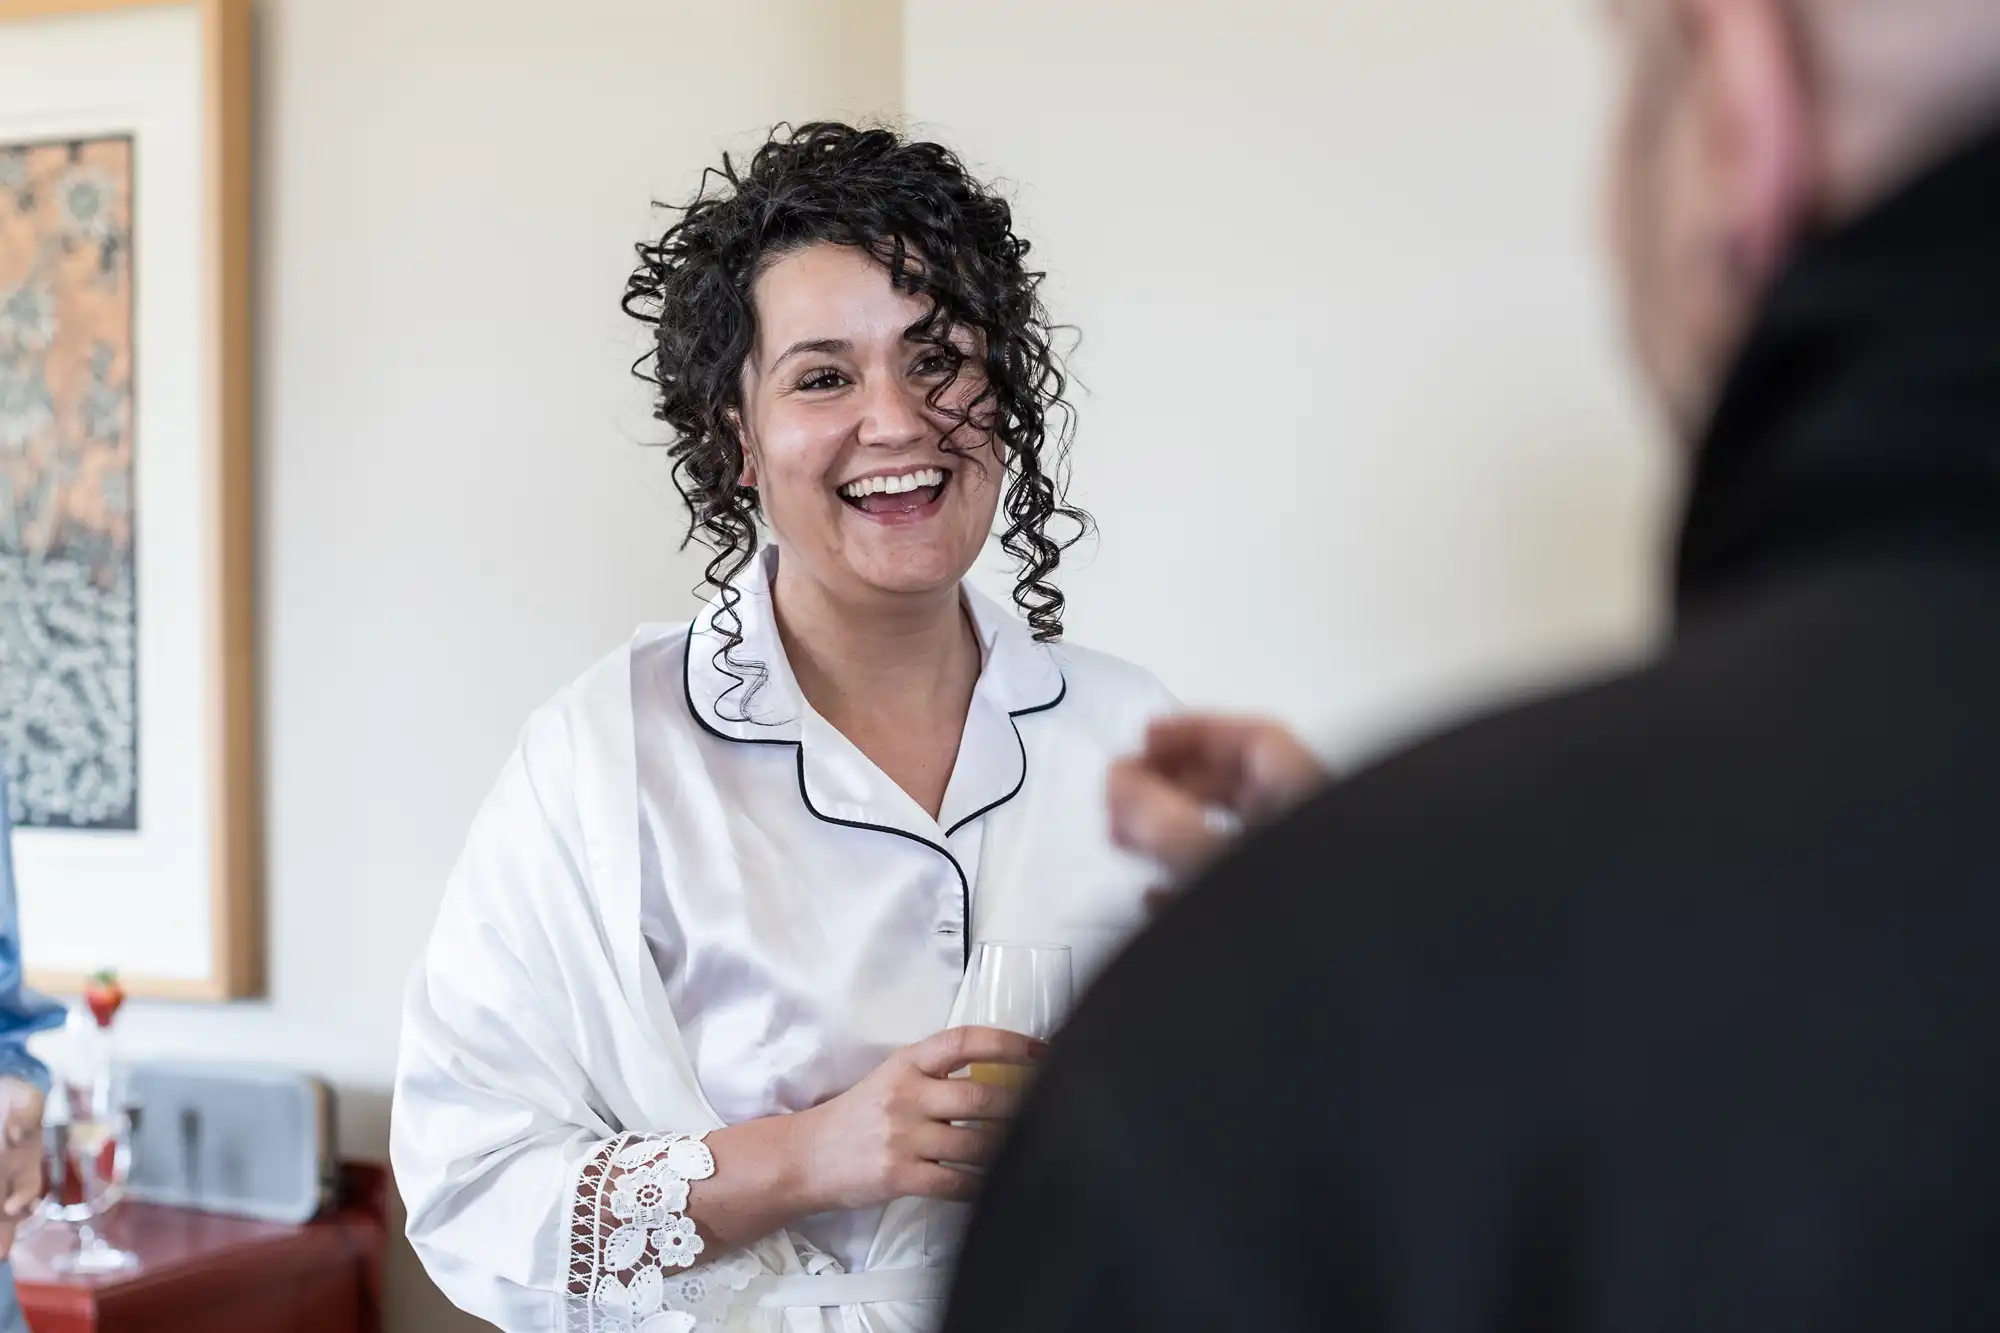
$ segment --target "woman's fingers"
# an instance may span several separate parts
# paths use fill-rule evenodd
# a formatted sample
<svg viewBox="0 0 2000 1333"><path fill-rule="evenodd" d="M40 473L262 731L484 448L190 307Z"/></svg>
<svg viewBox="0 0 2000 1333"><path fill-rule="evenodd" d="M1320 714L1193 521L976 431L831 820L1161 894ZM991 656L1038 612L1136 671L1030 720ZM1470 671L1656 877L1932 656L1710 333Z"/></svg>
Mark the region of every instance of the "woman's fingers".
<svg viewBox="0 0 2000 1333"><path fill-rule="evenodd" d="M16 1222L25 1217L42 1193L39 1180L28 1182L19 1182L14 1192L5 1200L3 1210L5 1220L12 1222Z"/></svg>
<svg viewBox="0 0 2000 1333"><path fill-rule="evenodd" d="M0 1103L5 1105L4 1127L0 1132L6 1149L18 1148L40 1137L45 1100L39 1089L21 1079L10 1077L0 1080Z"/></svg>
<svg viewBox="0 0 2000 1333"><path fill-rule="evenodd" d="M914 1138L913 1145L919 1158L928 1163L945 1163L982 1166L990 1162L999 1148L1002 1132L998 1125L956 1125L937 1123L923 1127Z"/></svg>
<svg viewBox="0 0 2000 1333"><path fill-rule="evenodd" d="M14 1148L0 1154L0 1193L4 1193L4 1199L0 1199L0 1217L10 1222L23 1218L43 1192L43 1175L39 1144L28 1147Z"/></svg>
<svg viewBox="0 0 2000 1333"><path fill-rule="evenodd" d="M1018 1114L1022 1094L1021 1087L964 1079L933 1079L924 1091L922 1105L924 1113L930 1119L941 1121L976 1120L1008 1120Z"/></svg>
<svg viewBox="0 0 2000 1333"><path fill-rule="evenodd" d="M916 1069L934 1079L942 1079L969 1065L983 1063L1033 1065L1046 1053L1046 1043L1021 1034L993 1028L977 1027L958 1027L939 1032L906 1050Z"/></svg>
<svg viewBox="0 0 2000 1333"><path fill-rule="evenodd" d="M920 1197L967 1202L976 1197L983 1183L983 1176L972 1171L941 1165L927 1164L913 1172L903 1193Z"/></svg>

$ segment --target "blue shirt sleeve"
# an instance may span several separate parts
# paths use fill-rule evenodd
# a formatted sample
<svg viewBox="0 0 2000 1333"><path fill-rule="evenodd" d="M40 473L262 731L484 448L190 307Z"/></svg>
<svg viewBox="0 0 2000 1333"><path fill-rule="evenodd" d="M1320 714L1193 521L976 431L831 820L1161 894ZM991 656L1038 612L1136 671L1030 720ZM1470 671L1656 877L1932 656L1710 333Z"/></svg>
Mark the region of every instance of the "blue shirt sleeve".
<svg viewBox="0 0 2000 1333"><path fill-rule="evenodd" d="M19 1077L47 1091L49 1079L48 1069L28 1053L25 1042L31 1034L61 1026L66 1017L64 1007L24 986L16 894L11 851L11 815L5 763L0 761L0 1077Z"/></svg>

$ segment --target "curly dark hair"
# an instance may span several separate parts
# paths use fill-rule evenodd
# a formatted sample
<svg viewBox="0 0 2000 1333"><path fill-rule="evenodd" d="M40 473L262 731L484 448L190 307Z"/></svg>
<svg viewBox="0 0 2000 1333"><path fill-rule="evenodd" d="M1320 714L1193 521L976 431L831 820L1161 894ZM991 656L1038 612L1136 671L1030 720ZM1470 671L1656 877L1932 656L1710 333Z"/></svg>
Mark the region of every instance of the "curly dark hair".
<svg viewBox="0 0 2000 1333"><path fill-rule="evenodd" d="M1059 639L1065 597L1050 579L1063 552L1090 529L1089 515L1065 502L1066 465L1075 416L1064 396L1067 379L1038 290L1045 275L1024 265L1031 245L1015 233L1009 203L972 176L952 150L885 129L819 122L776 128L741 171L729 156L705 171L692 201L669 208L678 215L660 238L636 246L640 262L627 284L622 307L652 330L652 345L633 370L657 389L654 416L670 426L674 478L690 512L684 546L698 539L713 549L704 580L721 595L726 654L742 641L733 582L755 555L759 496L741 484L744 456L740 430L742 367L756 341L753 283L775 261L815 242L853 246L885 266L897 288L927 299L931 308L906 334L942 353L948 372L927 396L931 408L951 424L943 448L964 457L996 440L1005 474L1003 548L1020 565L1013 596L1040 642ZM953 383L969 357L954 335L968 333L983 362L984 385L968 403L946 406ZM961 429L978 439L975 447L957 443ZM1057 518L1070 530L1049 532Z"/></svg>

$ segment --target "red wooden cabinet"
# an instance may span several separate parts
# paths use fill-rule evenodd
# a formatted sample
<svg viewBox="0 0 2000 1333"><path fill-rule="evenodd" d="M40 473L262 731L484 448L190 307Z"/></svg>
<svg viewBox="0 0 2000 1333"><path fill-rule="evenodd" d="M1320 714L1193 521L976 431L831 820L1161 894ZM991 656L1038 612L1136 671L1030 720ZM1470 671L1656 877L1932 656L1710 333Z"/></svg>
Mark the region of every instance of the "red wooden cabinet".
<svg viewBox="0 0 2000 1333"><path fill-rule="evenodd" d="M347 1163L343 1168L341 1203L310 1223L298 1226L245 1220L133 1202L115 1209L101 1228L107 1239L136 1253L142 1262L134 1271L102 1277L64 1278L49 1271L48 1259L70 1241L66 1228L49 1227L17 1243L13 1257L21 1304L33 1333L273 1333L381 1333L381 1260L386 1242L388 1177L382 1165Z"/></svg>

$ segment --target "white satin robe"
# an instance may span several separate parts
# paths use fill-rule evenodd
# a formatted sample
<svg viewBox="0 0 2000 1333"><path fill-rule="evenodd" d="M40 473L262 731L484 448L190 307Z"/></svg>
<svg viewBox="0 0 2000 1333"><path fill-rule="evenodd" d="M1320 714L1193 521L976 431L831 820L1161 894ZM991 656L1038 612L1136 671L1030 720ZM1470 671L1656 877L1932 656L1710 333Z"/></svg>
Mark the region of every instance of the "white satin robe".
<svg viewBox="0 0 2000 1333"><path fill-rule="evenodd" d="M392 1163L409 1211L408 1234L434 1281L460 1306L509 1330L782 1330L786 1333L919 1333L935 1324L962 1209L908 1198L881 1209L822 1216L686 1270L659 1265L640 1233L602 1221L616 1162L647 1153L646 1135L690 1134L808 1106L848 1088L894 1050L947 1027L970 943L983 938L1068 942L1083 982L1140 922L1149 869L1108 844L1103 793L1106 766L1173 702L1150 674L1085 649L1036 645L1022 623L968 586L964 593L986 654L939 819L932 819L805 703L786 663L769 607L770 552L744 586L742 660L764 663L768 677L752 697L718 664L709 611L688 627L646 628L532 717L472 829L407 997L392 1126Z"/></svg>

